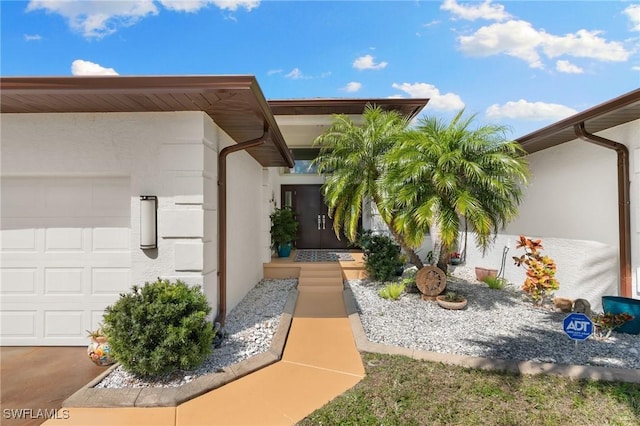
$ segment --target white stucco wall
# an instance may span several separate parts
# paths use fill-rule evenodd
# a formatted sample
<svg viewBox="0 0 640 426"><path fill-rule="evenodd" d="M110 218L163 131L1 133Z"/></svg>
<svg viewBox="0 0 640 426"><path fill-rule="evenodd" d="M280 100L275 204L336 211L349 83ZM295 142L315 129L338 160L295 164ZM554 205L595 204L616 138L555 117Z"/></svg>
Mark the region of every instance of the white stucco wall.
<svg viewBox="0 0 640 426"><path fill-rule="evenodd" d="M162 113L7 114L2 115L2 177L22 178L35 177L53 178L122 177L130 181L130 285L153 281L158 277L183 280L189 284L203 286L214 311L217 303L217 190L216 186L217 172L218 128L209 117L200 112L168 112ZM140 250L140 195L158 195L158 248L154 250ZM245 167L246 162L231 165L237 168ZM241 171L235 170L232 175L239 175ZM96 327L94 323L84 328ZM258 282L252 277L252 285Z"/></svg>
<svg viewBox="0 0 640 426"><path fill-rule="evenodd" d="M518 219L511 223L497 238L494 247L484 255L474 248L471 235L467 259L467 266L481 266L500 269L503 247L509 246L505 270L505 277L515 283L523 283L525 275L524 269L515 267L510 257L522 254L522 250L514 250L519 234L542 239L546 254L555 260L558 268L557 276L561 284L557 296L588 299L596 310L601 308L600 295L618 294L620 281L619 271L618 234L617 159L614 151L580 140L575 140L528 156L532 174L531 183L525 192ZM639 298L638 281L640 274L640 197L638 186L640 179L640 120L599 133L600 136L625 144L630 149L632 246L632 293L635 298Z"/></svg>
<svg viewBox="0 0 640 426"><path fill-rule="evenodd" d="M263 275L263 263L268 261L266 250L269 244L265 232L265 215L268 222L268 199L267 178L268 172L246 152L238 151L227 156L227 311L230 312L242 299L261 279ZM234 143L228 136L220 132L221 149Z"/></svg>

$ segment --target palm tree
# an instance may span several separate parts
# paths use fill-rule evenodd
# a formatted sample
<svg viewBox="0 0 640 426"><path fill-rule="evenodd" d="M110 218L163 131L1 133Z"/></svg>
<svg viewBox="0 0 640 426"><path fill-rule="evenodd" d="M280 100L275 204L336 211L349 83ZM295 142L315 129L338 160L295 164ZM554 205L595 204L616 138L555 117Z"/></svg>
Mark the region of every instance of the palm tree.
<svg viewBox="0 0 640 426"><path fill-rule="evenodd" d="M322 190L330 215L333 219L333 228L338 237L343 230L344 235L352 242L356 240L363 202L369 198L376 206L396 241L408 256L410 261L421 269L422 263L412 248L406 244L403 237L395 230L393 212L384 208L390 204L383 199L389 192L381 188L381 179L387 167L385 160L387 153L397 142L407 127L409 121L396 111L385 111L378 107L367 105L362 115L363 124L356 124L347 115L335 115L331 127L314 141L314 145L320 145L320 153L314 161L319 171L326 178Z"/></svg>
<svg viewBox="0 0 640 426"><path fill-rule="evenodd" d="M422 118L416 127L403 134L402 142L389 151L387 161L390 166L384 178L384 186L395 196L385 198L393 204L384 208L396 210L396 231L403 234L408 244L416 244L430 228L439 230L440 246L439 267L445 270L449 254L455 247L463 222L465 231L468 226L475 235L476 245L484 251L490 246L494 234L517 216L517 208L521 199L522 187L528 180L528 166L524 158L524 152L518 143L505 138L506 127L494 125L481 126L474 130L470 126L475 116L463 120L463 109L448 123L433 117Z"/></svg>

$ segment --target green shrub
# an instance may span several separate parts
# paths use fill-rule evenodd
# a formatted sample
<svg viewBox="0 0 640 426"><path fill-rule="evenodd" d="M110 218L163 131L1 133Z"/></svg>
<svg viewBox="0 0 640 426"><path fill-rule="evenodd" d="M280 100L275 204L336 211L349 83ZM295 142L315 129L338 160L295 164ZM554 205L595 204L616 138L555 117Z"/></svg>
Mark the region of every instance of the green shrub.
<svg viewBox="0 0 640 426"><path fill-rule="evenodd" d="M174 283L159 279L152 283L145 283L144 287L132 286L132 292L121 295L118 301L106 309L104 317L104 330L109 338L109 342L115 358L128 371L139 376L155 376L170 373L180 369L189 370L201 365L211 352L211 346L215 334L211 323L205 319L211 310L203 293L196 287L190 287L178 280Z"/></svg>
<svg viewBox="0 0 640 426"><path fill-rule="evenodd" d="M380 297L385 299L398 300L405 289L405 285L402 283L388 283L384 288L380 289L378 293Z"/></svg>
<svg viewBox="0 0 640 426"><path fill-rule="evenodd" d="M285 207L281 208L276 208L274 212L270 214L271 226L270 230L272 247L275 251L281 246L293 242L296 238L297 234L298 222L296 221L295 214L290 207Z"/></svg>
<svg viewBox="0 0 640 426"><path fill-rule="evenodd" d="M465 297L462 294L455 291L449 290L451 291L446 291L444 295L444 300L448 302L460 302L464 301Z"/></svg>
<svg viewBox="0 0 640 426"><path fill-rule="evenodd" d="M504 278L498 277L488 276L482 281L487 284L489 288L494 289L499 289L497 290L503 289L507 282L508 281Z"/></svg>
<svg viewBox="0 0 640 426"><path fill-rule="evenodd" d="M368 230L360 237L359 242L364 254L365 262L365 268L370 278L377 281L387 281L394 277L403 264L401 259L400 248L391 238L383 235L374 235Z"/></svg>

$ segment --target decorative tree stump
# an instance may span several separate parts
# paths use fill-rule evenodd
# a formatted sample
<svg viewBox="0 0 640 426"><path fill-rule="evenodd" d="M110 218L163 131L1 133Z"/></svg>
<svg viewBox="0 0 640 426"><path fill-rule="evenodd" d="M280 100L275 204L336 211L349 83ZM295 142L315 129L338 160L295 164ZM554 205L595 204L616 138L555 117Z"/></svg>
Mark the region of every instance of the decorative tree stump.
<svg viewBox="0 0 640 426"><path fill-rule="evenodd" d="M419 270L416 276L416 284L422 294L422 300L436 300L436 297L444 291L446 287L446 274L440 269L435 266L426 266Z"/></svg>

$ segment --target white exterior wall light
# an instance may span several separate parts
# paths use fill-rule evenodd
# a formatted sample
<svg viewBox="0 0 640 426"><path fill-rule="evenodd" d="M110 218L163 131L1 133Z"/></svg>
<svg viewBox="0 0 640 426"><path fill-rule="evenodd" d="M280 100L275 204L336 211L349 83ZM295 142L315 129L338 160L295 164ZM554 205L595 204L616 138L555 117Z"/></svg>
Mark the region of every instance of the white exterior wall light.
<svg viewBox="0 0 640 426"><path fill-rule="evenodd" d="M145 196L140 196L140 248L144 250L157 248L157 197L155 196L143 195Z"/></svg>

